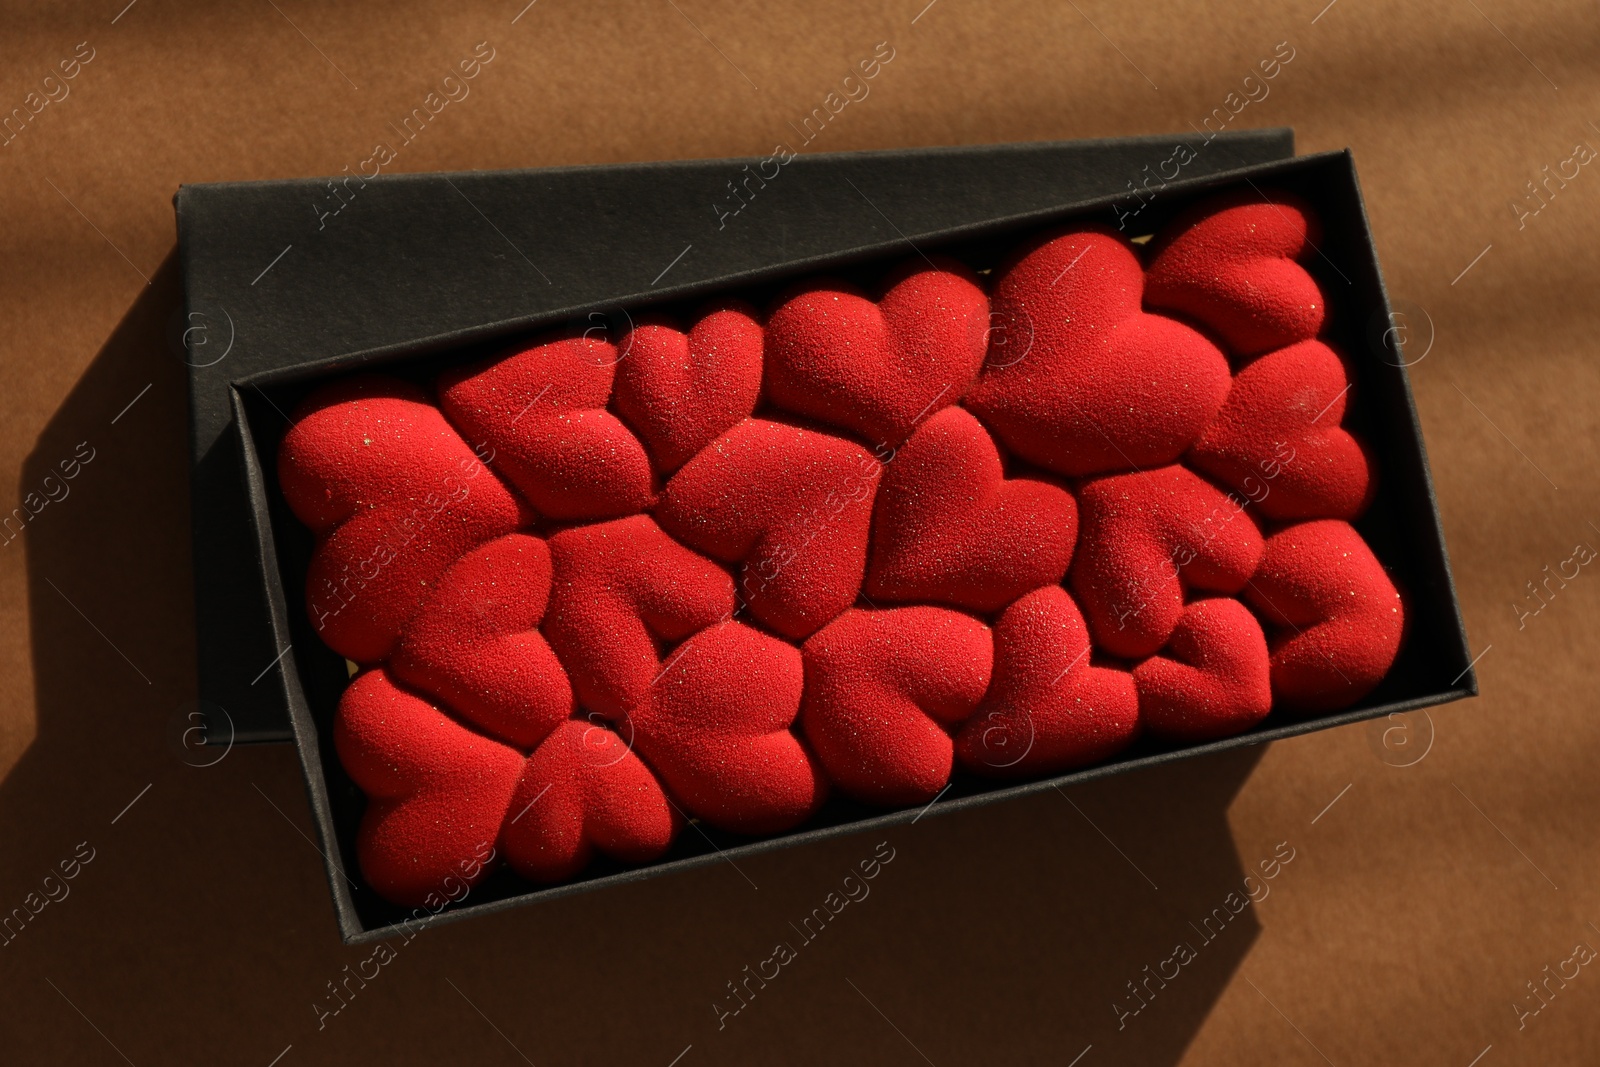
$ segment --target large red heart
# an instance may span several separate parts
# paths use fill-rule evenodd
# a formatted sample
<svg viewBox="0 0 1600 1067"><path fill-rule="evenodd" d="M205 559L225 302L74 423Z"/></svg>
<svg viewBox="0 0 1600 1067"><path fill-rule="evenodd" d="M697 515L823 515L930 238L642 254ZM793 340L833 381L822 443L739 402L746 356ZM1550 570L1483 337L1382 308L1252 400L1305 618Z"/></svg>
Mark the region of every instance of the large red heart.
<svg viewBox="0 0 1600 1067"><path fill-rule="evenodd" d="M443 574L430 601L408 626L388 666L395 678L438 697L464 718L498 738L524 749L532 749L575 710L572 689L560 662L537 629L544 615L551 584L550 554L544 540L524 534L509 534L467 553Z"/></svg>
<svg viewBox="0 0 1600 1067"><path fill-rule="evenodd" d="M1233 594L1243 587L1254 571L1262 553L1262 534L1242 505L1184 467L1172 466L1151 471L1108 477L1085 483L1079 490L1081 534L1071 576L1072 587L1082 605L1097 643L1112 655L1138 660L1155 653L1168 641L1183 611L1185 588Z"/></svg>
<svg viewBox="0 0 1600 1067"><path fill-rule="evenodd" d="M1060 487L1029 478L1006 479L994 443L977 419L961 408L950 408L927 420L887 466L875 507L872 556L865 583L868 596L893 601L937 601L984 612L995 611L1032 589L1061 581L1070 563L1077 532L1077 506L1072 496Z"/></svg>
<svg viewBox="0 0 1600 1067"><path fill-rule="evenodd" d="M799 712L804 681L800 650L743 624L731 621L699 632L670 655L659 680L649 689L650 698L637 703L626 724L636 739L636 747L690 812L721 829L744 834L764 834L790 829L810 816L826 796L827 780L790 728Z"/></svg>
<svg viewBox="0 0 1600 1067"><path fill-rule="evenodd" d="M1206 598L1187 605L1163 653L1136 665L1132 674L1138 693L1140 715L1147 733L1162 741L1193 743L1245 732L1269 713L1272 703L1267 644L1258 621L1244 605L1231 598Z"/></svg>
<svg viewBox="0 0 1600 1067"><path fill-rule="evenodd" d="M491 462L545 516L567 520L606 518L645 510L652 501L653 475L642 444L618 418L605 409L611 393L618 355L614 344L585 336L572 338L548 338L480 365L444 372L438 383L443 412L475 443L485 443L495 451Z"/></svg>
<svg viewBox="0 0 1600 1067"><path fill-rule="evenodd" d="M596 851L625 863L644 863L658 858L670 846L681 821L652 772L617 734L601 725L569 720L551 733L526 762L516 786L501 839L508 864L521 876L543 883L563 881L585 868Z"/></svg>
<svg viewBox="0 0 1600 1067"><path fill-rule="evenodd" d="M439 575L467 549L516 529L529 516L513 495L491 474L420 389L401 380L360 375L316 391L300 408L278 451L278 480L289 507L318 537L306 580L307 611L322 640L338 654L361 663L375 663L389 653L407 621L421 609Z"/></svg>
<svg viewBox="0 0 1600 1067"><path fill-rule="evenodd" d="M806 676L801 722L805 735L834 782L847 794L875 803L898 806L925 803L946 786L952 770L953 747L949 731L971 715L989 686L993 651L990 629L976 618L945 609L921 606L881 610L852 609L809 639L803 647Z"/></svg>
<svg viewBox="0 0 1600 1067"><path fill-rule="evenodd" d="M996 624L993 680L982 704L963 726L956 740L956 754L963 768L986 776L1019 778L1054 773L1108 759L1132 741L1139 732L1138 702L1132 678L1126 671L1092 665L1089 634L1079 609L1064 589L1053 584L1030 593L1007 608Z"/></svg>
<svg viewBox="0 0 1600 1067"><path fill-rule="evenodd" d="M544 632L569 671L582 706L616 721L625 715L661 672L660 651L733 614L735 603L732 579L719 566L675 542L648 516L639 515L606 523L572 528L555 535L549 542L554 564L554 590Z"/></svg>
<svg viewBox="0 0 1600 1067"><path fill-rule="evenodd" d="M855 603L864 573L874 496L884 466L861 446L841 438L777 422L749 418L688 462L668 483L656 514L663 528L692 547L725 562L743 562L737 591L756 619L789 638L804 639Z"/></svg>
<svg viewBox="0 0 1600 1067"><path fill-rule="evenodd" d="M469 887L492 872L489 863L525 759L514 749L471 732L425 700L397 686L381 667L358 675L343 694L335 717L333 737L342 766L369 799L356 839L361 872L378 892L394 903L411 906L458 898L449 883L453 879Z"/></svg>
<svg viewBox="0 0 1600 1067"><path fill-rule="evenodd" d="M1360 443L1340 426L1350 386L1342 359L1321 341L1309 340L1272 352L1252 362L1237 375L1222 410L1189 452L1188 462L1249 497L1266 517L1279 520L1318 518L1354 519L1364 510L1372 494L1371 463Z"/></svg>
<svg viewBox="0 0 1600 1067"><path fill-rule="evenodd" d="M1144 276L1132 246L1109 232L1085 229L1036 243L1000 273L994 289L995 314L999 325L984 372L965 402L1015 454L1058 473L1077 476L1162 465L1174 461L1193 443L1221 406L1229 385L1228 360L1198 332L1172 319L1145 313L1141 303Z"/></svg>
<svg viewBox="0 0 1600 1067"><path fill-rule="evenodd" d="M1317 336L1327 309L1318 284L1298 262L1316 247L1318 226L1309 208L1293 196L1244 192L1204 202L1170 225L1153 246L1144 299L1149 306L1182 312L1211 327L1238 354L1247 356L1279 348Z"/></svg>
<svg viewBox="0 0 1600 1067"><path fill-rule="evenodd" d="M1271 683L1274 696L1283 707L1302 712L1327 711L1349 706L1370 692L1388 671L1397 655L1404 628L1404 611L1399 593L1359 533L1343 520L1321 520L1286 527L1267 540L1261 562L1245 593L1249 603L1278 628L1271 641Z"/></svg>
<svg viewBox="0 0 1600 1067"><path fill-rule="evenodd" d="M920 419L963 398L983 362L989 322L987 297L969 269L952 261L915 260L892 272L882 297L876 302L844 283L817 283L788 298L771 314L767 327L766 393L776 406L854 431L872 443L894 446L907 439Z"/></svg>
<svg viewBox="0 0 1600 1067"><path fill-rule="evenodd" d="M702 310L687 334L667 319L653 318L640 321L618 341L621 359L616 368L615 409L644 440L659 471L669 474L753 411L761 388L763 361L763 331L751 308L741 302L731 301Z"/></svg>

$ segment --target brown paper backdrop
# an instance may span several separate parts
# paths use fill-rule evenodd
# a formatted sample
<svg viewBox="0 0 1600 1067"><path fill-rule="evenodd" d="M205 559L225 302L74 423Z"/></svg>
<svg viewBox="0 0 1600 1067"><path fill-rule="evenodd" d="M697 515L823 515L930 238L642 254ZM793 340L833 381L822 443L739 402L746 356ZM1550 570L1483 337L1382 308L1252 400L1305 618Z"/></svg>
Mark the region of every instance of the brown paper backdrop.
<svg viewBox="0 0 1600 1067"><path fill-rule="evenodd" d="M92 2L8 4L0 14L0 111L14 108L84 41L94 58L0 153L0 429L6 510L86 441L95 458L0 556L0 912L20 906L82 842L94 858L0 953L0 1045L8 1062L93 1064L710 1063L1550 1064L1592 1062L1600 1027L1600 970L1567 962L1580 941L1600 948L1600 729L1593 689L1600 581L1587 567L1520 623L1516 605L1582 542L1600 546L1596 483L1600 162L1514 210L1528 183L1600 138L1600 19L1592 4L1475 0L1214 5L941 1L739 5L720 0L451 4ZM315 1004L373 952L339 945L292 749L240 748L204 770L183 764L164 737L195 694L182 369L162 339L177 302L171 196L179 182L332 174L357 161L480 40L496 49L493 63L396 161L403 172L762 154L883 40L897 57L812 147L834 150L1183 131L1223 102L1282 40L1296 55L1235 125L1294 125L1302 151L1354 147L1387 276L1413 331L1414 381L1484 696L1399 723L1343 729L890 831L896 858L856 903L720 1029L713 1005L820 901L877 841L854 838L589 895L420 934L319 1026ZM1265 898L1207 941L1191 929L1283 841L1294 853ZM1120 1029L1113 1004L1185 939L1198 956Z"/></svg>

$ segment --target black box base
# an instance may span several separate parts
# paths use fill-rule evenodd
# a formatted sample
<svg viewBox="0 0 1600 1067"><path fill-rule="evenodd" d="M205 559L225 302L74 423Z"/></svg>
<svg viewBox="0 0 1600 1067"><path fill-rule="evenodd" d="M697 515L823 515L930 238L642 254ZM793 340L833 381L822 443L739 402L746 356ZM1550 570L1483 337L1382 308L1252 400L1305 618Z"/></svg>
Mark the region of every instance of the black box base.
<svg viewBox="0 0 1600 1067"><path fill-rule="evenodd" d="M885 812L838 799L799 831L753 842L714 832L682 835L666 860L641 868L594 867L572 883L540 890L502 872L437 918L458 919L844 834L863 832L1183 758L1242 747L1472 696L1477 690L1402 354L1390 347L1390 310L1350 155L1346 151L1259 165L1229 174L1173 182L1148 201L1127 232L1151 233L1189 204L1221 190L1276 189L1302 196L1321 214L1326 235L1318 257L1308 264L1335 308L1328 340L1349 357L1361 400L1349 423L1370 445L1379 467L1377 499L1357 526L1402 592L1408 609L1408 634L1399 657L1379 689L1348 711L1297 720L1275 713L1248 733L1206 744L1176 749L1145 741L1102 765L1040 781L1004 786L958 774L950 789L926 809ZM239 428L259 564L264 568L276 647L292 647L272 679L287 704L323 842L341 933L351 943L384 938L410 916L365 889L353 893L345 875L358 879L354 833L365 801L333 754L330 737L333 712L347 679L342 659L321 645L306 617L300 591L311 542L277 493L273 460L286 423L281 413L321 380L353 366L382 367L388 373L426 375L442 363L470 359L508 337L570 318L564 310L526 317L510 326L464 330L423 343L388 346L313 365L270 371L237 383L230 395ZM1128 219L1128 201L1108 198L1085 205L1057 208L917 236L919 250L951 254L980 269L993 265L1024 233L1071 223L1111 224ZM738 291L758 301L797 275L825 268L834 274L875 270L911 251L900 237L796 264L754 268L725 277L663 286L656 304L702 297L711 292Z"/></svg>

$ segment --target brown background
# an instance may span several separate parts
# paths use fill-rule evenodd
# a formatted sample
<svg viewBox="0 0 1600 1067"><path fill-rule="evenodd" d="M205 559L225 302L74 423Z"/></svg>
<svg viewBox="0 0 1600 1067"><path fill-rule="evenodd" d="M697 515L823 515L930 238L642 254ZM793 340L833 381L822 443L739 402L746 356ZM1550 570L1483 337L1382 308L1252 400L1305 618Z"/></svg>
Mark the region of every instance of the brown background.
<svg viewBox="0 0 1600 1067"><path fill-rule="evenodd" d="M1033 1063L1109 1064L1589 1063L1600 1031L1600 974L1587 967L1520 1029L1513 1003L1581 940L1600 948L1600 722L1593 714L1600 581L1587 568L1519 628L1515 603L1581 542L1597 544L1599 166L1590 164L1520 229L1511 201L1582 142L1600 146L1600 19L1593 5L1477 0L1198 5L897 0L776 6L693 0L601 5L549 0L475 5L246 0L232 6L101 0L88 4L8 4L0 13L0 110L9 111L83 40L96 52L61 100L0 152L1 505L8 509L85 440L96 458L0 557L0 912L16 907L82 841L96 852L60 900L0 951L0 1048L8 1063L538 1063ZM1399 723L1345 729L893 830L896 857L872 889L719 1033L711 1005L876 843L864 837L762 857L724 866L425 932L319 1032L312 1003L368 950L339 945L293 750L238 747L213 768L185 766L166 738L195 694L182 366L163 339L177 302L171 196L179 183L329 174L357 161L479 41L498 51L471 91L403 152L395 170L418 171L763 154L882 40L898 57L812 146L832 150L1182 131L1208 113L1282 40L1297 54L1237 125L1294 125L1302 151L1354 147L1387 277L1427 355L1412 373L1484 696ZM1281 841L1296 850L1265 901L1243 913L1122 1031L1110 1006L1147 964L1155 965Z"/></svg>

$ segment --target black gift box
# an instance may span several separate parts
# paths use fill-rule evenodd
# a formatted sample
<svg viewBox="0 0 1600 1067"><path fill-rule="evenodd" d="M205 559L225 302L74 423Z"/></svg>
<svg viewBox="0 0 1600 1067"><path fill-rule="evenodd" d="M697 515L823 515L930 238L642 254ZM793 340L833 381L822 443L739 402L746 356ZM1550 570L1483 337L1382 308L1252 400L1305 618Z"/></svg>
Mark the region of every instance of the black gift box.
<svg viewBox="0 0 1600 1067"><path fill-rule="evenodd" d="M320 382L358 365L427 381L442 365L481 357L514 336L650 305L692 304L712 293L735 292L761 304L794 277L825 269L833 275L869 277L910 255L945 253L984 270L1029 234L1071 223L1119 226L1135 237L1153 232L1184 207L1219 191L1285 190L1309 201L1323 220L1324 238L1309 267L1327 294L1332 322L1326 337L1350 358L1358 400L1345 422L1370 445L1378 465L1377 497L1358 527L1405 597L1408 615L1406 643L1386 680L1359 705L1333 715L1294 719L1275 713L1245 735L1179 749L1142 741L1105 764L1050 779L1008 786L957 774L950 788L926 808L887 812L836 797L804 828L753 842L698 826L682 833L665 859L638 869L597 862L574 882L538 889L502 871L437 916L454 919L804 842L891 825L1206 752L1215 752L1459 699L1477 691L1405 367L1349 153L1329 153L1198 176L1187 167L1174 179L1148 180L1173 153L1170 139L1144 142L1130 169L1109 161L1100 175L1101 199L937 228L888 221L912 216L900 200L873 185L870 167L845 183L878 216L877 226L833 234L833 247L769 262L746 263L717 276L683 274L672 283L597 286L589 302L535 311L487 326L468 326L256 371L230 380L227 387L252 532L247 548L234 547L262 577L272 648L285 650L260 680L282 695L301 758L326 857L341 932L350 943L387 937L398 922L432 920L432 910L407 911L388 904L360 884L354 838L365 800L341 768L331 746L332 715L348 677L344 660L320 644L305 612L301 587L313 543L276 492L275 457L292 406ZM640 275L671 272L677 239L651 235ZM497 206L488 190L466 184L496 176L415 179L459 186L487 216ZM395 285L401 267L351 262L377 276L366 286ZM991 181L1007 166L1007 149L987 149ZM939 154L892 154L938 170ZM1196 144L1189 152L1198 161L1213 147ZM398 298L367 298L363 309ZM500 269L517 270L509 250ZM873 157L834 156L830 164ZM537 182L538 171L517 176Z"/></svg>

